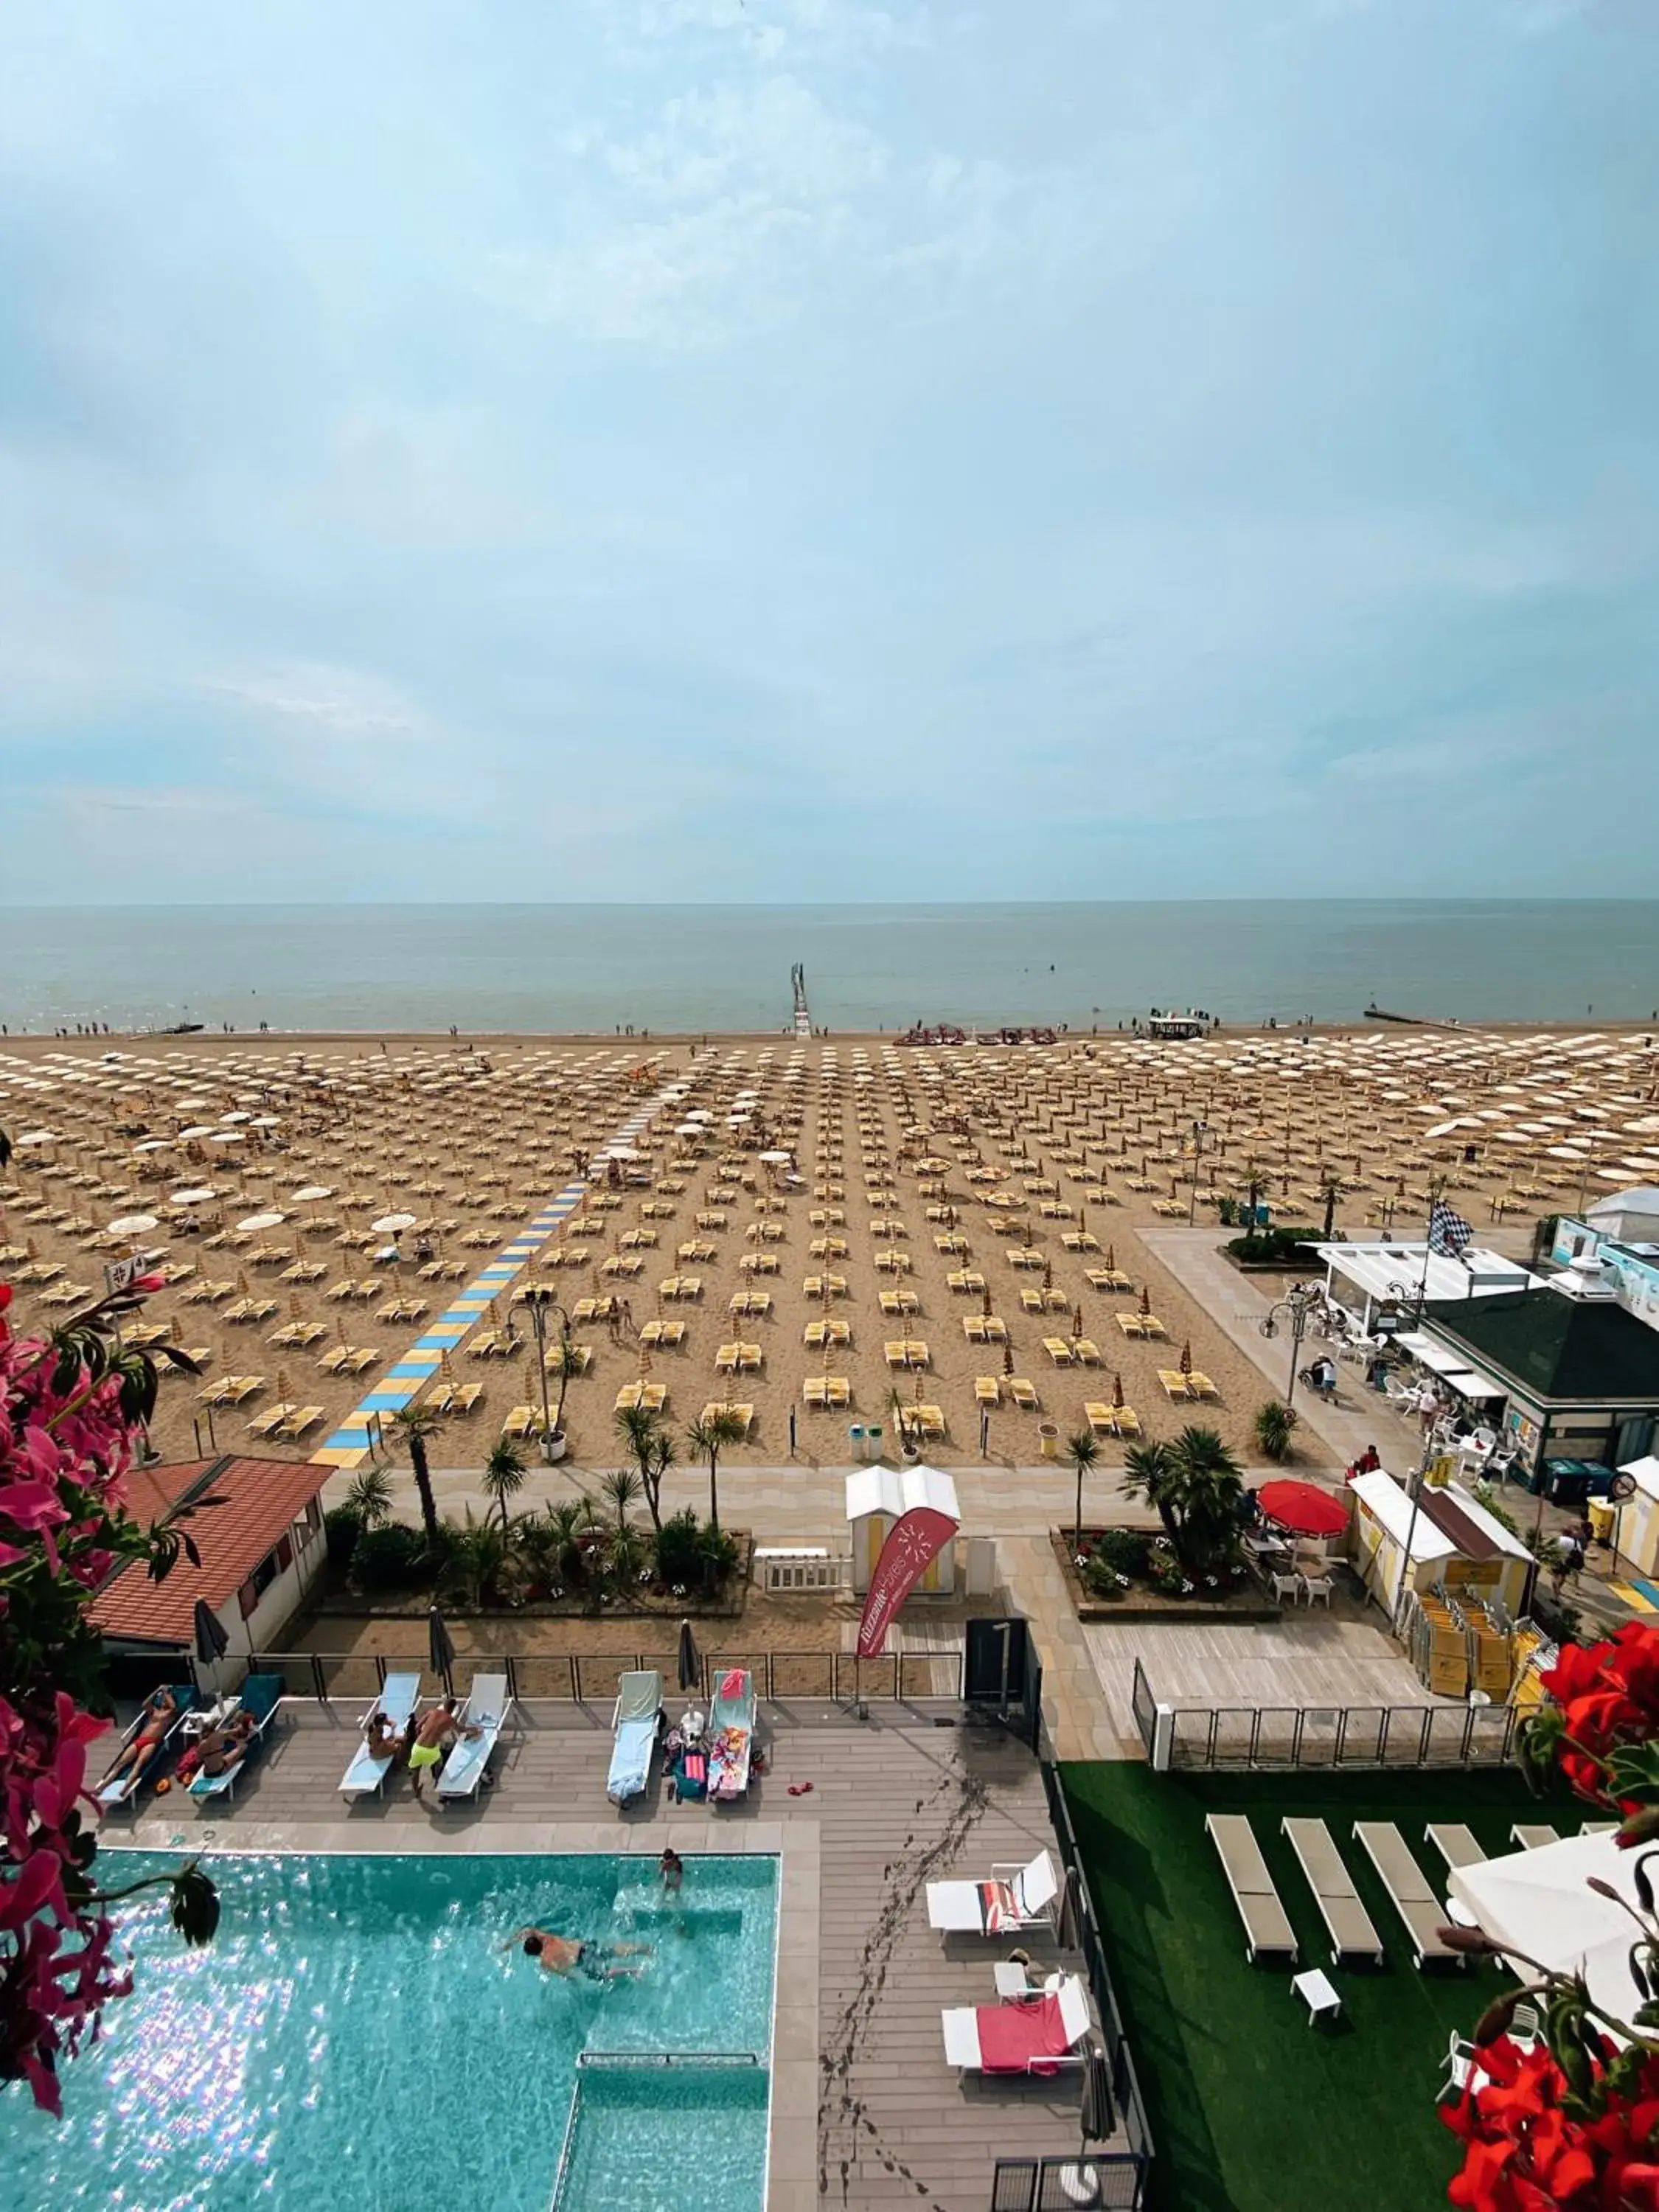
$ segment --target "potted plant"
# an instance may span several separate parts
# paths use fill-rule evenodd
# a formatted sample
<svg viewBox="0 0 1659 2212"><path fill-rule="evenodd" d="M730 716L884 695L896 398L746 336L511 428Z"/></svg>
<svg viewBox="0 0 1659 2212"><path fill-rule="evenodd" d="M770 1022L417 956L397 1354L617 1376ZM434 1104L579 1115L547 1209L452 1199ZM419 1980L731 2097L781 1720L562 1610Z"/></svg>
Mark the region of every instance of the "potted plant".
<svg viewBox="0 0 1659 2212"><path fill-rule="evenodd" d="M568 1447L562 1419L568 1382L583 1372L585 1363L583 1350L572 1343L568 1334L562 1334L548 1355L548 1371L557 1378L558 1390L550 1427L543 1442L544 1456L548 1464L557 1464L566 1456Z"/></svg>

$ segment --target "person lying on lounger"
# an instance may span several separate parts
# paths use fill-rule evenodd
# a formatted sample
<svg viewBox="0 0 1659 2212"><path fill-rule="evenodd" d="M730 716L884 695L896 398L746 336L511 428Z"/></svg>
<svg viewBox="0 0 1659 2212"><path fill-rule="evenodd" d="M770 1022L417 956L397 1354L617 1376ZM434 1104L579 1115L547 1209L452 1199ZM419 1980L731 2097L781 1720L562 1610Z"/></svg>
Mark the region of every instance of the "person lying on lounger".
<svg viewBox="0 0 1659 2212"><path fill-rule="evenodd" d="M384 1712L378 1711L370 1716L364 1730L365 1747L370 1757L377 1759L395 1758L403 1749L407 1740L405 1735L398 1732Z"/></svg>
<svg viewBox="0 0 1659 2212"><path fill-rule="evenodd" d="M628 1944L598 1946L585 1941L569 1939L532 1926L519 1929L500 1948L507 1950L520 1943L526 1955L538 1960L544 1972L561 1976L574 1974L595 1982L607 1982L620 1978L639 1978L643 1966L617 1964L618 1960L650 1956L653 1947Z"/></svg>
<svg viewBox="0 0 1659 2212"><path fill-rule="evenodd" d="M244 1708L238 1711L222 1728L211 1731L198 1746L194 1771L215 1777L228 1773L245 1758L258 1728L254 1715Z"/></svg>
<svg viewBox="0 0 1659 2212"><path fill-rule="evenodd" d="M130 1743L118 1754L102 1779L103 1787L125 1774L137 1771L149 1759L172 1725L178 1706L170 1691L158 1688L146 1704L139 1727Z"/></svg>

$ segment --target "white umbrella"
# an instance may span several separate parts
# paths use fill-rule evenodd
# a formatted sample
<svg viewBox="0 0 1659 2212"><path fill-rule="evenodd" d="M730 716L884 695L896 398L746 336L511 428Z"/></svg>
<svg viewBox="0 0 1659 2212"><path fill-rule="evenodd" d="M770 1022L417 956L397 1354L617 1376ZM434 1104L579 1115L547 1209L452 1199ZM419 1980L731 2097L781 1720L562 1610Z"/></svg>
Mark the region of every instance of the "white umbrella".
<svg viewBox="0 0 1659 2212"><path fill-rule="evenodd" d="M228 1126L247 1122L252 1119L250 1114L243 1110L227 1112L220 1117L222 1123Z"/></svg>
<svg viewBox="0 0 1659 2212"><path fill-rule="evenodd" d="M383 1216L370 1224L372 1231L376 1234L392 1235L412 1227L417 1218L413 1213L404 1212L394 1212Z"/></svg>
<svg viewBox="0 0 1659 2212"><path fill-rule="evenodd" d="M216 1145L226 1146L246 1141L245 1133L240 1129L229 1130L220 1130L211 1133L208 1140Z"/></svg>
<svg viewBox="0 0 1659 2212"><path fill-rule="evenodd" d="M1452 1873L1448 1887L1490 1937L1563 1974L1583 1971L1592 1999L1626 2021L1643 2000L1630 1973L1632 1922L1619 1905L1586 1887L1594 1875L1634 1904L1634 1853L1620 1853L1613 1834L1579 1835L1537 1850L1511 1853Z"/></svg>
<svg viewBox="0 0 1659 2212"><path fill-rule="evenodd" d="M135 1151L139 1153L152 1153L158 1151L171 1148L172 1139L150 1139L136 1145Z"/></svg>
<svg viewBox="0 0 1659 2212"><path fill-rule="evenodd" d="M144 1234L155 1230L160 1225L158 1217L147 1213L136 1213L118 1218L108 1224L109 1233L122 1236L136 1236Z"/></svg>
<svg viewBox="0 0 1659 2212"><path fill-rule="evenodd" d="M326 1200L333 1195L333 1188L319 1184L308 1184L293 1193L293 1199L295 1203L307 1204Z"/></svg>
<svg viewBox="0 0 1659 2212"><path fill-rule="evenodd" d="M170 1205L186 1207L209 1202L219 1195L215 1186L205 1185L181 1188L170 1194Z"/></svg>
<svg viewBox="0 0 1659 2212"><path fill-rule="evenodd" d="M205 1139L214 1134L210 1125L198 1125L187 1127L178 1133L178 1140L184 1141Z"/></svg>
<svg viewBox="0 0 1659 2212"><path fill-rule="evenodd" d="M281 1117L274 1115L262 1115L252 1117L251 1126L258 1128L270 1128L280 1126Z"/></svg>
<svg viewBox="0 0 1659 2212"><path fill-rule="evenodd" d="M53 1143L58 1140L55 1133L48 1130L34 1130L23 1134L17 1139L16 1143L21 1147L33 1147Z"/></svg>
<svg viewBox="0 0 1659 2212"><path fill-rule="evenodd" d="M768 1164L788 1164L793 1157L787 1151L778 1150L769 1150L759 1153L757 1157L761 1162Z"/></svg>
<svg viewBox="0 0 1659 2212"><path fill-rule="evenodd" d="M237 1224L238 1231L257 1232L266 1231L281 1225L287 1218L282 1212L266 1211L246 1217Z"/></svg>

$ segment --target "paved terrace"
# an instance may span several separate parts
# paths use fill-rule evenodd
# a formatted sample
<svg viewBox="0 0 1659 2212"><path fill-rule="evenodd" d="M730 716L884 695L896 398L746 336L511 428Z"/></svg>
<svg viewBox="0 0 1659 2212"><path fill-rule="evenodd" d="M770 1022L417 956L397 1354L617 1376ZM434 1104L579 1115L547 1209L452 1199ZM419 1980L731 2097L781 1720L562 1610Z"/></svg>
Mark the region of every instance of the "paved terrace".
<svg viewBox="0 0 1659 2212"><path fill-rule="evenodd" d="M193 1844L264 1848L658 1852L671 1838L680 1850L780 1850L783 1860L769 2212L903 2203L943 2212L988 2212L996 2156L1066 2154L1078 2144L1078 2077L995 2081L958 2078L944 2063L940 2009L993 2001L991 1966L1010 1943L939 1936L927 1928L924 1886L930 1878L988 1874L994 1862L1025 1861L1052 1838L1037 1764L1022 1745L995 1725L968 1722L957 1706L873 1707L865 1724L821 1705L763 1707L760 1733L770 1768L739 1806L673 1805L659 1786L638 1808L618 1814L605 1802L610 1711L534 1703L516 1714L495 1784L477 1807L441 1812L414 1799L406 1774L397 1776L386 1799L346 1808L337 1788L356 1739L357 1703L325 1707L295 1700L282 1708L280 1732L225 1815L201 1820L166 1802L137 1825L136 1841L161 1850ZM1059 1959L1052 1943L1024 1938L1039 1967Z"/></svg>

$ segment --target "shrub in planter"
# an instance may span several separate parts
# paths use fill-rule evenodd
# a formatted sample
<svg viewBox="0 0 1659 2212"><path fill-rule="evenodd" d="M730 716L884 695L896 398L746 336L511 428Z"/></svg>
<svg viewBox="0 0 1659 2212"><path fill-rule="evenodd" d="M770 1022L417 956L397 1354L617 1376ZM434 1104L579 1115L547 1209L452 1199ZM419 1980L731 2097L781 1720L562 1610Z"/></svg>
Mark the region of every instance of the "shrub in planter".
<svg viewBox="0 0 1659 2212"><path fill-rule="evenodd" d="M1094 1548L1094 1558L1116 1575L1135 1577L1146 1572L1149 1552L1148 1536L1131 1529L1110 1528L1102 1533Z"/></svg>
<svg viewBox="0 0 1659 2212"><path fill-rule="evenodd" d="M343 1575L349 1569L356 1547L363 1531L362 1518L356 1508L343 1504L328 1510L325 1516L325 1532L327 1563L332 1571Z"/></svg>
<svg viewBox="0 0 1659 2212"><path fill-rule="evenodd" d="M393 1522L378 1528L361 1532L351 1559L352 1577L358 1588L368 1594L404 1589L421 1579L427 1563L425 1541L420 1530Z"/></svg>
<svg viewBox="0 0 1659 2212"><path fill-rule="evenodd" d="M1299 1424L1300 1417L1293 1408L1275 1399L1261 1405L1255 1418L1255 1434L1256 1442L1264 1456L1274 1463L1281 1463L1291 1455L1293 1432Z"/></svg>
<svg viewBox="0 0 1659 2212"><path fill-rule="evenodd" d="M1130 1583L1130 1577L1114 1567L1098 1551L1085 1561L1081 1571L1084 1586L1092 1597L1111 1600L1121 1597Z"/></svg>
<svg viewBox="0 0 1659 2212"><path fill-rule="evenodd" d="M1172 1553L1154 1552L1148 1562L1147 1578L1153 1589L1162 1595L1172 1597L1191 1595L1193 1587L1187 1578L1180 1564Z"/></svg>
<svg viewBox="0 0 1659 2212"><path fill-rule="evenodd" d="M713 1526L704 1526L699 1535L699 1550L704 1564L704 1571L711 1588L719 1589L732 1577L738 1565L739 1548L736 1540L725 1529Z"/></svg>
<svg viewBox="0 0 1659 2212"><path fill-rule="evenodd" d="M700 1540L702 1532L696 1512L688 1507L665 1519L656 1536L656 1568L659 1579L671 1589L686 1589L701 1586L704 1571Z"/></svg>

